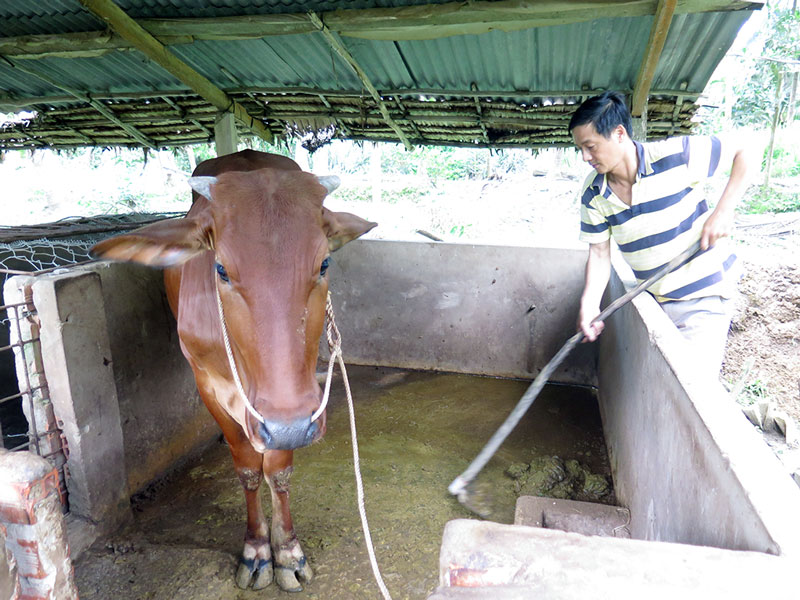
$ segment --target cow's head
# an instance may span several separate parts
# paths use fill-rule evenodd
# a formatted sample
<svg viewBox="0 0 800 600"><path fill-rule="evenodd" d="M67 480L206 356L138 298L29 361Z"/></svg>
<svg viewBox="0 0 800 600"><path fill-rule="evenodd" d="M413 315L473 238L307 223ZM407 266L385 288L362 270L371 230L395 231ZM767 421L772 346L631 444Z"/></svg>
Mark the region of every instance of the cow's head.
<svg viewBox="0 0 800 600"><path fill-rule="evenodd" d="M312 424L311 415L319 408L321 393L315 375L319 339L323 329L328 288L328 267L331 253L377 225L348 213L328 211L322 204L326 195L339 184L336 177L321 178L298 170L265 168L246 172L226 172L214 177L191 177L190 182L197 199L186 218L164 221L98 243L91 251L98 257L162 267L182 266L177 314L181 343L198 376L198 386L212 392L221 408L240 424L256 450L296 448L311 443L324 433L325 415ZM231 374L222 340L215 287L221 300L231 347L243 389L263 423L247 410L231 381Z"/></svg>

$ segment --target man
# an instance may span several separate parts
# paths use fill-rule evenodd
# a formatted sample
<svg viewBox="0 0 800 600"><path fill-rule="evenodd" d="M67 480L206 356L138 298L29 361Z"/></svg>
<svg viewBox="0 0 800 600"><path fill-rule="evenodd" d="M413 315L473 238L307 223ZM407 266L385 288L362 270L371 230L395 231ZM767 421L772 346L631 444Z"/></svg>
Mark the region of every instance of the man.
<svg viewBox="0 0 800 600"><path fill-rule="evenodd" d="M584 101L572 116L568 129L583 158L594 170L584 183L581 196L581 240L590 244L578 324L588 341L595 341L605 324L591 321L599 315L601 299L610 277L610 238L614 239L638 280L643 281L699 239L701 244L700 253L655 283L648 289L692 346L706 371L718 375L723 360L737 277L734 273L736 258L725 239L733 228L734 208L746 187L748 160L742 147L717 137L689 136L647 143L631 140L632 122L623 95L610 91ZM726 187L712 212L703 195L703 183L716 172L723 171L730 166L731 173Z"/></svg>

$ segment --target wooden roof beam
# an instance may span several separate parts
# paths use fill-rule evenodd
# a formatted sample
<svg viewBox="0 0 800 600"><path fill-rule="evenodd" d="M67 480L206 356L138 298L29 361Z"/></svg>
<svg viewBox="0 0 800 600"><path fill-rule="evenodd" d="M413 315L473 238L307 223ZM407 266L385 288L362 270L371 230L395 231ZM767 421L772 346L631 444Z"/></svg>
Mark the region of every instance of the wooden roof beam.
<svg viewBox="0 0 800 600"><path fill-rule="evenodd" d="M255 134L269 143L273 143L274 137L269 129L259 120L251 116L246 109L209 80L181 60L117 6L112 0L80 0L81 4L106 23L120 36L131 43L140 51L153 61L169 72L219 110L225 112L229 112L246 127Z"/></svg>
<svg viewBox="0 0 800 600"><path fill-rule="evenodd" d="M66 92L75 98L88 104L110 121L122 129L137 141L145 146L154 150L158 149L157 143L141 132L134 126L122 121L105 105L82 92L74 89L26 65L22 66L3 57L3 61L15 69L37 78L50 85Z"/></svg>
<svg viewBox="0 0 800 600"><path fill-rule="evenodd" d="M638 72L631 100L631 114L635 117L641 117L645 109L656 69L666 40L678 0L658 0L655 14L646 50Z"/></svg>
<svg viewBox="0 0 800 600"><path fill-rule="evenodd" d="M318 14L329 29L343 36L380 40L410 40L433 39L457 35L486 33L493 30L512 31L535 27L567 24L595 20L599 13L603 18L653 15L653 0L568 0L532 2L528 0L479 0L467 2L461 1L400 7L390 7L366 9L341 9ZM236 39L264 37L270 35L309 33L308 24L298 13L242 16L211 19L142 20L142 25L154 35L190 35L196 39ZM760 0L681 0L678 13L713 12L762 8L764 2Z"/></svg>
<svg viewBox="0 0 800 600"><path fill-rule="evenodd" d="M324 36L331 47L349 64L370 94L375 102L384 120L395 133L399 139L409 151L414 148L407 137L400 127L392 118L386 105L383 101L379 93L367 75L336 35L327 28L316 13L308 12L308 18Z"/></svg>
<svg viewBox="0 0 800 600"><path fill-rule="evenodd" d="M653 14L653 0L570 0L534 2L515 0L451 2L441 4L367 9L342 9L318 14L329 30L343 36L380 40L410 40L433 39L457 35L485 33L494 30L509 31L590 21L600 15L604 18L645 16ZM165 46L190 43L196 40L242 40L278 35L311 33L319 29L303 14L266 14L257 15L207 18L163 19L140 19L138 25ZM0 38L0 55L30 59L52 57L75 57L98 56L112 50L123 50L138 47L128 37L103 31L47 35L38 35ZM675 8L676 14L760 9L764 3L759 0L682 0ZM88 1L82 3L92 10L90 5L109 4Z"/></svg>

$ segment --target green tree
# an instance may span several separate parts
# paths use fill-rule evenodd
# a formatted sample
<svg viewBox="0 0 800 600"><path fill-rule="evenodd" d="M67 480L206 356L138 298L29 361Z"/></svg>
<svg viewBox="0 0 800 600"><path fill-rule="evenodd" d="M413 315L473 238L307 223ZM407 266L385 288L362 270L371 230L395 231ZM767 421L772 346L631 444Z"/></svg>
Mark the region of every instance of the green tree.
<svg viewBox="0 0 800 600"><path fill-rule="evenodd" d="M790 109L790 103L796 103L797 67L800 56L800 14L794 0L790 7L788 2L779 0L766 5L767 19L756 39L742 51L750 66L751 76L733 89L737 101L731 112L731 118L735 125L763 128L771 126L777 108L779 125L786 125L787 117L797 118L798 112Z"/></svg>

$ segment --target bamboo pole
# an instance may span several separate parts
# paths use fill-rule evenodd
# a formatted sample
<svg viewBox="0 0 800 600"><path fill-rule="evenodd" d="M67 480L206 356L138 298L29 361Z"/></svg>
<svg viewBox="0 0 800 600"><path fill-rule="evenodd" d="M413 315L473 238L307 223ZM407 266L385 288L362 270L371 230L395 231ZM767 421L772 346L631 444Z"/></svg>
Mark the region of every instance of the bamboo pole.
<svg viewBox="0 0 800 600"><path fill-rule="evenodd" d="M410 152L413 148L406 135L392 118L388 110L379 93L367 75L354 58L338 38L323 23L317 14L313 12L309 12L308 17L311 22L324 36L328 43L348 64L353 70L361 81L372 97L386 122L395 132L399 139Z"/></svg>
<svg viewBox="0 0 800 600"><path fill-rule="evenodd" d="M120 36L133 44L139 50L221 111L232 113L244 126L269 143L274 142L274 137L269 129L260 121L251 116L246 109L209 80L174 55L160 42L110 0L80 0L81 4L106 23Z"/></svg>

